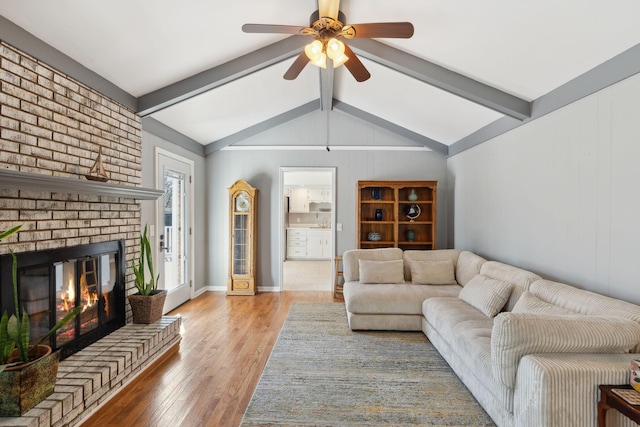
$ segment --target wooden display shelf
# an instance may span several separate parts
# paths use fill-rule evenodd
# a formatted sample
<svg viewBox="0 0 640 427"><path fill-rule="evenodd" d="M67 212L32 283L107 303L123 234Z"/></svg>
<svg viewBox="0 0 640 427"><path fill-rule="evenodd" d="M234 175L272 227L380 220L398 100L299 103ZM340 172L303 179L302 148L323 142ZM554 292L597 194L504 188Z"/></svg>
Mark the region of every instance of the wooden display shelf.
<svg viewBox="0 0 640 427"><path fill-rule="evenodd" d="M359 248L372 248L395 247L411 249L435 249L436 233L436 209L437 181L359 181L357 192L357 239ZM407 216L407 209L412 205L417 205L420 213L418 217L411 221ZM367 235L372 232L380 233L382 240L374 241L368 240ZM376 213L382 216L382 220L376 220Z"/></svg>

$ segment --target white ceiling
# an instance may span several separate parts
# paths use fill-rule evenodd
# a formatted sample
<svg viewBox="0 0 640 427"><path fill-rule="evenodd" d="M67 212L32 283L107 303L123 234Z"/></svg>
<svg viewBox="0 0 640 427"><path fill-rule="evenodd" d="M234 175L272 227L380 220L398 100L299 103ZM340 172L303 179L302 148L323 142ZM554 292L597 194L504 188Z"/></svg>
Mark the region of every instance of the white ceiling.
<svg viewBox="0 0 640 427"><path fill-rule="evenodd" d="M509 0L342 0L340 9L345 13L348 23L407 21L414 23L415 33L412 39L379 39L385 44L527 101L535 100L640 42L640 3L636 0L539 0L526 2ZM307 25L311 13L317 9L316 0L223 1L219 0L56 0L0 0L0 14L6 18L135 97L141 97L287 38L283 35L242 33L241 26L245 23ZM296 81L286 81L281 77L293 61L292 57L151 114L152 118L204 145L221 140L321 97L320 72L308 64ZM448 146L500 118L503 114L434 87L386 66L359 56L373 77L364 83L357 83L343 67L336 70L333 88L334 99L415 133Z"/></svg>

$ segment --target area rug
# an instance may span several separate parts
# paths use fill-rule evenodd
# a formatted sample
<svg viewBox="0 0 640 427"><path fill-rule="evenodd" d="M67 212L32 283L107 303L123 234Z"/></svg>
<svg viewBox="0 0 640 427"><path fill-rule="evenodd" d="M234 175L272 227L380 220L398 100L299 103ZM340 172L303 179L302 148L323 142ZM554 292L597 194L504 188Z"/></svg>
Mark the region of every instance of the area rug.
<svg viewBox="0 0 640 427"><path fill-rule="evenodd" d="M348 327L344 303L293 303L242 421L241 426L494 426L493 422L421 332L351 332Z"/></svg>

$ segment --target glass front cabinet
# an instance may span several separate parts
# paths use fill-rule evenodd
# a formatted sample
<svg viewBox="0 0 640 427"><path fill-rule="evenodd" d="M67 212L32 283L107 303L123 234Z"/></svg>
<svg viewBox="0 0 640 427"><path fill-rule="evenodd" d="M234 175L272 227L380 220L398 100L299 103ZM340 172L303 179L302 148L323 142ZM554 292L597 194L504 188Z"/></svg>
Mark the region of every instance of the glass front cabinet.
<svg viewBox="0 0 640 427"><path fill-rule="evenodd" d="M256 250L257 196L258 190L252 187L245 180L237 180L229 189L229 210L230 214L229 229L230 236L229 267L229 272L227 290L227 295L255 295L256 291L255 273L256 269Z"/></svg>

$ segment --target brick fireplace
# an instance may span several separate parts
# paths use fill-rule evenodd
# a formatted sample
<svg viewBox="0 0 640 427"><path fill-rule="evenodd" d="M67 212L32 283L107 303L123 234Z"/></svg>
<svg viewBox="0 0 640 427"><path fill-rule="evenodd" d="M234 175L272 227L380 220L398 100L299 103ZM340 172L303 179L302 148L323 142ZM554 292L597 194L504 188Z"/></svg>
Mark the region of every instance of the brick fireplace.
<svg viewBox="0 0 640 427"><path fill-rule="evenodd" d="M0 243L0 255L8 254L10 249L19 254L57 250L63 252L72 247L122 241L124 248L124 295L135 293L132 259L139 257L139 238L141 227L139 196L130 188L139 188L142 181L141 154L141 119L133 111L0 40L0 231L22 224L21 232ZM54 393L22 417L0 420L0 424L10 426L64 426L77 424L146 368L166 354L176 350L180 340L180 319L166 317L152 325L128 324L61 362ZM109 191L87 192L85 175L89 172L100 152L109 177ZM42 185L33 184L38 180L25 179L30 185L14 185L22 178L34 175L48 177ZM125 322L131 323L131 309L125 301ZM63 189L58 185L47 185L47 181L64 180ZM76 191L75 181L85 191ZM7 185L9 174L14 184ZM2 280L1 287L12 285Z"/></svg>
<svg viewBox="0 0 640 427"><path fill-rule="evenodd" d="M139 187L141 183L141 120L133 111L5 43L0 41L0 169L56 177L83 180L101 151L106 171L110 177L109 183L130 187ZM5 188L0 177L0 231L20 224L24 226L18 235L0 243L0 254L7 254L10 248L16 253L38 251L112 241L124 241L126 269L125 290L127 294L132 293L134 277L130 265L139 252L138 242L140 230L140 204L135 198L96 194L74 194L72 186L69 191L47 191L47 188ZM131 319L130 309L127 302L126 312L127 322Z"/></svg>

